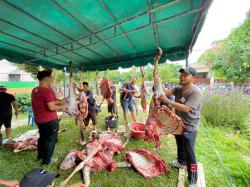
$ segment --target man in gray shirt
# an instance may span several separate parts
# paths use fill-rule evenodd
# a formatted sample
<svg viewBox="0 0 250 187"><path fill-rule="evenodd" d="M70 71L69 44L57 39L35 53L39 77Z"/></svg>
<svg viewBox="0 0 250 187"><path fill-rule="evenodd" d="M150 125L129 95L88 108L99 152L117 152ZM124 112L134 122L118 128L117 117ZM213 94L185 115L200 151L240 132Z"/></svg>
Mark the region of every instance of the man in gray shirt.
<svg viewBox="0 0 250 187"><path fill-rule="evenodd" d="M178 168L187 168L188 174L189 187L193 187L196 186L197 180L197 165L194 147L196 136L199 125L201 102L202 97L198 88L193 84L194 76L196 76L196 70L191 67L182 68L178 71L181 73L180 78L180 85L176 87L169 91L166 91L166 96L175 95L175 101L173 101L164 96L160 96L159 100L165 103L174 107L177 115L180 117L185 125L185 129L183 135L176 135L177 153L178 160L172 162L172 166Z"/></svg>

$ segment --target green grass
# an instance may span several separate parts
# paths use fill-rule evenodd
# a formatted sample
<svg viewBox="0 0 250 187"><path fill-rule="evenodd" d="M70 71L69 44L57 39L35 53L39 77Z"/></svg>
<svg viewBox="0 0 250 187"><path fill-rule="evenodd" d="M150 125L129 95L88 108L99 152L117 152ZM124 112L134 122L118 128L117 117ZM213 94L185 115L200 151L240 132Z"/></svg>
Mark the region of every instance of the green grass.
<svg viewBox="0 0 250 187"><path fill-rule="evenodd" d="M198 136L196 143L196 154L197 152L199 162L203 163L205 172L207 186L215 187L226 186L230 186L229 180L226 173L223 169L221 164L213 149L212 144L213 143L216 149L217 149L229 175L230 179L235 186L239 187L243 187L250 186L250 162L245 160L245 158L250 159L250 137L244 134L241 134L228 128L221 128L208 126L204 121L203 123L206 129L206 131L201 126L199 131ZM206 137L208 133L209 138Z"/></svg>
<svg viewBox="0 0 250 187"><path fill-rule="evenodd" d="M13 111L12 123L14 123L25 120L26 118L28 123L28 114L24 113L19 113L18 117L16 119L16 115L15 117L14 113Z"/></svg>
<svg viewBox="0 0 250 187"><path fill-rule="evenodd" d="M250 168L248 164L244 161L243 156L250 158L249 149L250 151L249 136L235 133L234 131L226 128L221 129L209 126L206 126L207 131L210 138L219 152L227 168L234 184L241 187L249 185ZM146 187L172 187L177 185L178 177L178 170L172 169L169 176L163 175L151 180L145 180L140 174L129 168L118 168L113 173L109 173L106 171L99 172L91 176L91 187L129 187L133 186ZM229 186L228 180L212 148L203 128L200 128L196 142L196 146L197 158L199 162L203 163L205 172L206 184L209 187L220 187ZM36 151L26 151L15 154L8 150L3 148L0 152L0 178L12 180L15 179L21 179L24 174L31 169L40 166L39 162L35 160L36 156ZM59 171L58 167L65 156L73 149L81 150L81 147L76 145L75 142L79 137L79 127L75 125L73 120L69 119L63 119L60 124L61 128L67 128L66 132L59 135L59 141L56 147L54 155L59 158L58 164L44 167L51 172L60 172L61 176L56 183L57 185L70 174L72 170L64 171ZM176 146L173 136L166 136L161 139L162 145L162 149L156 152L168 163L176 158ZM114 160L119 161L123 161L125 152L134 148L139 147L151 149L154 148L154 143L149 143L142 140L131 139L130 143L122 153L114 157ZM104 129L104 117L107 116L106 107L103 105L103 109L98 118L98 128ZM30 129L27 125L13 130L12 136ZM82 181L80 171L71 179L70 184ZM147 113L139 112L139 120L144 120ZM121 111L120 112L120 124L124 124Z"/></svg>
<svg viewBox="0 0 250 187"><path fill-rule="evenodd" d="M149 180L145 180L142 176L133 170L129 168L118 168L112 173L108 173L107 171L103 171L95 174L91 176L91 187L101 186L105 187L122 186L126 187L134 186L157 187L176 186L178 178L178 174L177 170L173 169L169 176L165 175L162 175L154 179ZM15 154L9 150L3 148L0 153L0 179L7 179L11 180L16 179L21 179L24 174L31 169L40 166L39 162L35 160L36 156L36 151L26 151ZM69 175L72 170L64 171L59 171L58 167L61 162L70 150L74 149L81 150L81 147L76 145L75 142L79 137L79 127L74 124L73 120L69 119L64 119L66 120L62 120L60 124L61 128L67 128L66 132L59 135L59 141L54 152L54 156L58 157L59 161L57 165L46 166L45 168L52 172L60 172L61 176L60 178L56 180L58 184ZM173 137L165 137L161 139L163 148L157 153L168 163L175 158L175 153L176 149ZM155 144L142 141L144 140L131 139L130 143L122 153L114 157L114 160L119 161L123 161L125 152L132 149L136 147L148 148L150 149L154 148ZM102 111L98 117L98 128L104 129L104 117L107 116L106 109L104 107ZM25 126L14 129L13 128L12 137L21 132L24 132L30 129L30 127ZM77 182L82 181L82 179L79 171L72 179L69 184L72 184ZM140 112L138 118L142 121L145 117L146 113ZM124 124L123 119L119 118L120 124Z"/></svg>

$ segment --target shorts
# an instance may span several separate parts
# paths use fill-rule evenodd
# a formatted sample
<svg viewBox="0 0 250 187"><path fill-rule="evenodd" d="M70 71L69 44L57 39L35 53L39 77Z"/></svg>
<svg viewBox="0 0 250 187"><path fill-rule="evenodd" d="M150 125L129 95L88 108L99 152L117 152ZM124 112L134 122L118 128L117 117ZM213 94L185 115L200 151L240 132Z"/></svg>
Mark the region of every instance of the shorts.
<svg viewBox="0 0 250 187"><path fill-rule="evenodd" d="M128 108L130 112L134 112L134 108L132 100L123 100L122 99L121 104L124 114L127 114L128 110Z"/></svg>
<svg viewBox="0 0 250 187"><path fill-rule="evenodd" d="M0 130L2 126L4 123L5 128L11 128L12 113L11 112L9 113L0 113Z"/></svg>

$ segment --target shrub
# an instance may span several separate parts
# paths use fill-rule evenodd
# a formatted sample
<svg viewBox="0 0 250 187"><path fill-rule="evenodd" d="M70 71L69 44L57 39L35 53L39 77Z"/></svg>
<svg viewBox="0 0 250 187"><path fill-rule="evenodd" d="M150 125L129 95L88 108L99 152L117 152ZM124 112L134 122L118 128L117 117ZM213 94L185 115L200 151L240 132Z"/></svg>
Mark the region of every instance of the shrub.
<svg viewBox="0 0 250 187"><path fill-rule="evenodd" d="M206 121L211 124L215 126L222 127L229 127L238 130L244 130L247 128L246 125L245 120L247 116L250 111L249 110L250 107L248 105L246 96L241 93L237 91L219 91L215 92L215 91L211 94L204 94L203 98L202 109L202 114Z"/></svg>
<svg viewBox="0 0 250 187"><path fill-rule="evenodd" d="M15 97L16 99L16 101L20 112L26 112L26 108L29 107L31 107L31 95L29 94L19 94Z"/></svg>

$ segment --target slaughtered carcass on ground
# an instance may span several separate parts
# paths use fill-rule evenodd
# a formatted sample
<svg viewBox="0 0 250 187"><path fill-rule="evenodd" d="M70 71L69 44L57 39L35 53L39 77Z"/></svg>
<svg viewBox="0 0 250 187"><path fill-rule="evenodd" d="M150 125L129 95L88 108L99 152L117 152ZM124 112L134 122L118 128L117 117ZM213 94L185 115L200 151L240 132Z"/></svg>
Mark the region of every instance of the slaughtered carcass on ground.
<svg viewBox="0 0 250 187"><path fill-rule="evenodd" d="M165 173L165 174L169 174L170 170L165 163L165 161L161 159L160 158L159 156L152 151L144 149L138 148L137 148L132 151L127 152L126 154L126 158L128 162L132 164L132 165L135 169L137 171L147 179L153 178Z"/></svg>
<svg viewBox="0 0 250 187"><path fill-rule="evenodd" d="M119 137L113 133L105 131L93 130L90 136L92 137L86 145L86 149L79 151L72 150L65 158L61 164L60 167L61 170L65 170L77 166L71 174L60 186L65 186L75 173L79 171L79 170L83 170L85 186L89 186L90 182L90 172L97 172L106 169L109 171L113 171L117 167L117 163L112 160L115 153L118 153L124 148L125 144L123 144ZM81 161L80 164L76 166L76 161Z"/></svg>
<svg viewBox="0 0 250 187"><path fill-rule="evenodd" d="M12 141L5 144L4 147L12 149L15 153L18 152L25 150L32 149L37 149L37 142L39 138L39 134L37 129L35 130L31 130L24 133L14 138L13 139Z"/></svg>

